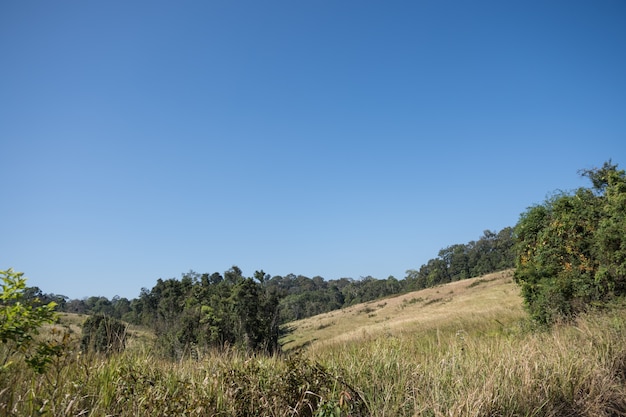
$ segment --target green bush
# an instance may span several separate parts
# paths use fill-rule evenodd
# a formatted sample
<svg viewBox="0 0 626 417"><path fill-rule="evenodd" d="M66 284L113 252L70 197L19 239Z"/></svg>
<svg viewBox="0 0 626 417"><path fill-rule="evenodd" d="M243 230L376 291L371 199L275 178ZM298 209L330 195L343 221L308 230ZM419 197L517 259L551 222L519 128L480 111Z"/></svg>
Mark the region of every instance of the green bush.
<svg viewBox="0 0 626 417"><path fill-rule="evenodd" d="M28 365L37 372L43 373L47 364L56 356L60 354L61 347L55 343L51 342L36 340L35 336L39 334L39 330L43 324L50 324L55 322L57 318L54 310L57 304L53 302L44 305L34 306L41 303L36 298L28 302L24 302L24 295L26 288L26 280L21 273L9 269L0 273L2 284L2 291L0 295L0 341L4 344L4 348L0 355L0 369L7 369L12 363L12 358L21 354Z"/></svg>
<svg viewBox="0 0 626 417"><path fill-rule="evenodd" d="M530 208L523 214L515 228L517 256L516 282L520 284L526 305L532 317L540 323L549 324L557 320L572 318L594 305L601 305L612 298L626 294L626 174L608 161L602 168L584 171L582 175L591 178L593 189L581 188L573 193L561 193L547 200L544 204Z"/></svg>
<svg viewBox="0 0 626 417"><path fill-rule="evenodd" d="M88 318L83 325L83 336L81 342L81 349L84 351L91 351L107 353L121 352L125 347L127 332L127 326L121 321L111 317L103 315L95 315Z"/></svg>

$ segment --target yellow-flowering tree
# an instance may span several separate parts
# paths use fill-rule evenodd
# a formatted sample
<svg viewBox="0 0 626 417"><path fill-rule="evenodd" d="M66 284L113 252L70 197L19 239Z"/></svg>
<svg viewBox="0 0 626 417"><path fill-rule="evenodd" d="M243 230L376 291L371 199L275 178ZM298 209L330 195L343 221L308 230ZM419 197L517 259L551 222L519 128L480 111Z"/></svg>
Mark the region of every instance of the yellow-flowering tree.
<svg viewBox="0 0 626 417"><path fill-rule="evenodd" d="M602 303L614 297L626 295L626 174L608 161L602 168L582 171L582 175L592 180L593 188L580 188L574 193L562 193L547 200L544 204L532 207L523 213L515 229L517 255L515 279L521 286L526 305L533 318L540 322L548 324L559 318L572 317L585 310L591 305Z"/></svg>

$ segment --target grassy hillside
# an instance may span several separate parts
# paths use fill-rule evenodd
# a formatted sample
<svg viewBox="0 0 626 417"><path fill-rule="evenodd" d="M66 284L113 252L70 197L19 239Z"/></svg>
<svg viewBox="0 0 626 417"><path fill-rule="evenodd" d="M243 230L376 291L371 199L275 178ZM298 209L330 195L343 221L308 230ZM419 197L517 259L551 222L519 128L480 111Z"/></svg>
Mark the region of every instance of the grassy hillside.
<svg viewBox="0 0 626 417"><path fill-rule="evenodd" d="M466 327L470 321L474 321L498 327L508 325L525 317L518 288L512 278L513 274L512 269L476 278L464 280L398 296L357 305L291 323L289 325L293 332L282 340L286 350L315 345L329 345L342 342L359 341L365 338L372 339L383 337L408 335L433 329L459 326Z"/></svg>

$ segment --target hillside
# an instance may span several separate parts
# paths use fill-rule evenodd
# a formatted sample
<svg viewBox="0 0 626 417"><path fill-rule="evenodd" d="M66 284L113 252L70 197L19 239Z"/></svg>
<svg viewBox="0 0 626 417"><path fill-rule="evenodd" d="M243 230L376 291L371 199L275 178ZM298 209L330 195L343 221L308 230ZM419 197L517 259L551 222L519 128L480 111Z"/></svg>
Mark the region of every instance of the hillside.
<svg viewBox="0 0 626 417"><path fill-rule="evenodd" d="M472 320L501 322L519 319L524 316L519 288L513 281L513 270L507 270L478 277L357 305L297 321L288 324L292 332L283 339L284 349L289 350L317 344L330 344L364 338L375 338L381 336L396 336L413 333L418 331L448 327L461 320L465 323Z"/></svg>

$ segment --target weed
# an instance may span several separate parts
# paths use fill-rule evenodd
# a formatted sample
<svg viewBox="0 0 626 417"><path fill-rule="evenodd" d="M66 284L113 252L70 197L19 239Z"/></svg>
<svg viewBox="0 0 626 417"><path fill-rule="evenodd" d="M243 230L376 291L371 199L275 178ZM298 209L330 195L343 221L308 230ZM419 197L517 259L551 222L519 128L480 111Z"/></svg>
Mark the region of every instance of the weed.
<svg viewBox="0 0 626 417"><path fill-rule="evenodd" d="M360 314L368 314L373 312L376 311L375 309L370 307L371 306L365 306L364 308L357 310L357 313Z"/></svg>
<svg viewBox="0 0 626 417"><path fill-rule="evenodd" d="M437 303L443 302L445 300L442 298L434 298L436 299L432 299L425 302L424 305L425 306L431 305Z"/></svg>
<svg viewBox="0 0 626 417"><path fill-rule="evenodd" d="M414 304L423 302L425 298L421 297L414 297L409 299L404 299L400 307L403 309L407 306Z"/></svg>
<svg viewBox="0 0 626 417"><path fill-rule="evenodd" d="M475 280L466 287L469 288L473 288L479 285L486 283L491 282L497 279L498 278L488 278L490 279L485 278L481 278L476 280Z"/></svg>

